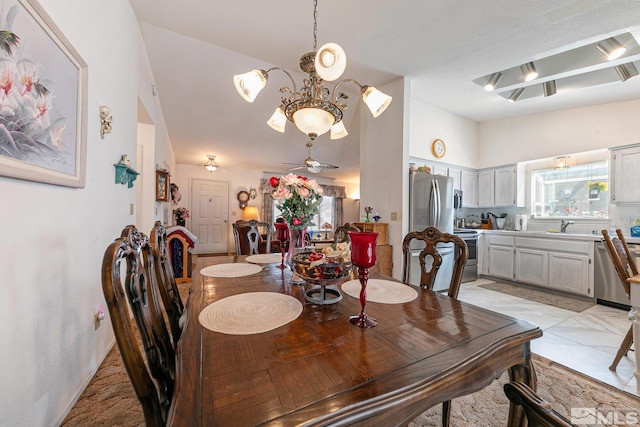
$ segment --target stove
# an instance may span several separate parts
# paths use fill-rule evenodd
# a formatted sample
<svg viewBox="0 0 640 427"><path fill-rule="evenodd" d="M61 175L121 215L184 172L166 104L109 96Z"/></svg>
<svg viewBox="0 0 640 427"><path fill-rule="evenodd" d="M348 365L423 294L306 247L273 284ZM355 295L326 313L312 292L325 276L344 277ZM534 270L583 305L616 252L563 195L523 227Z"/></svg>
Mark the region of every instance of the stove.
<svg viewBox="0 0 640 427"><path fill-rule="evenodd" d="M454 233L464 240L468 248L468 258L464 267L462 279L462 283L477 280L478 276L477 267L478 262L477 255L477 248L478 234L477 230L469 229L458 229L454 229Z"/></svg>

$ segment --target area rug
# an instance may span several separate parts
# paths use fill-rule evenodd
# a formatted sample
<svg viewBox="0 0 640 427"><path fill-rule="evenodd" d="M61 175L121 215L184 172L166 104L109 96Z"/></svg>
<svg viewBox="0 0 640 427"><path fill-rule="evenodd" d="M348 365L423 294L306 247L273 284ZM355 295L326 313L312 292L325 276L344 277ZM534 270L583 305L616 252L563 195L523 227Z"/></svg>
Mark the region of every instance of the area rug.
<svg viewBox="0 0 640 427"><path fill-rule="evenodd" d="M581 312L595 305L595 303L580 299L537 290L522 286L518 286L506 283L498 282L493 282L487 284L477 285L479 287L503 293L521 298L540 303L549 305L576 312Z"/></svg>

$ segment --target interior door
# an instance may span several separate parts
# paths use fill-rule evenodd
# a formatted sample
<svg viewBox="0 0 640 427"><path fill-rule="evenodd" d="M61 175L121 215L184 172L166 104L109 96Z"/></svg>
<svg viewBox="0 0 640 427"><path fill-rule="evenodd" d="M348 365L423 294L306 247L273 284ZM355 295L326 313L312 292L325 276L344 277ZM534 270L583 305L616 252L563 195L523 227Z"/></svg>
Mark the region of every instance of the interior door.
<svg viewBox="0 0 640 427"><path fill-rule="evenodd" d="M191 187L191 201L192 205L191 230L197 237L197 239L194 250L194 254L217 253L228 253L228 224L229 186L228 182L193 179Z"/></svg>

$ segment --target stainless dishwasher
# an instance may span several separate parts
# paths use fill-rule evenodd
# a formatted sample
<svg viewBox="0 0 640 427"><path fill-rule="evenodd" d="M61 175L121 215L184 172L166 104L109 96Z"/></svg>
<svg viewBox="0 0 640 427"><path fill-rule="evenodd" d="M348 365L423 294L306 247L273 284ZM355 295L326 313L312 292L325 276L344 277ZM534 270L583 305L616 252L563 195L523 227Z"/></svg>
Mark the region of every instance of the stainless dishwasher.
<svg viewBox="0 0 640 427"><path fill-rule="evenodd" d="M594 291L597 302L602 304L625 309L626 310L630 309L630 301L624 290L612 261L603 241L597 241L595 245L594 282ZM640 265L640 244L627 243L630 251L637 265Z"/></svg>

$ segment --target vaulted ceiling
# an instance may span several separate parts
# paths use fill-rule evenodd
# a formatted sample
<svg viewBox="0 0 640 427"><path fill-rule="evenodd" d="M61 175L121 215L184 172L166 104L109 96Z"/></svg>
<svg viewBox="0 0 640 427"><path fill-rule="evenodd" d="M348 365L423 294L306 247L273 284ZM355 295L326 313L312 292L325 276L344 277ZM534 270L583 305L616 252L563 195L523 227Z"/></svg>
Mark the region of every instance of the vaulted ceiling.
<svg viewBox="0 0 640 427"><path fill-rule="evenodd" d="M580 90L560 91L555 96L528 98L512 104L496 93L487 92L474 81L495 71L508 69L628 32L640 40L640 2L636 0L556 0L552 1L404 0L318 0L318 46L330 41L341 44L349 58L344 78L353 78L364 84L380 86L403 75L412 79L412 95L436 107L479 122L499 118L640 98L640 78L611 82ZM130 0L140 22L165 120L178 163L203 164L207 154L214 154L222 168L240 167L268 171L285 171L290 167L281 163L302 163L307 156L307 138L290 123L283 135L264 124L279 103L279 88L288 83L284 75L270 74L269 82L253 104L245 103L233 89L232 76L256 68L284 67L300 82L303 77L298 65L299 57L313 48L313 0L275 0L258 2L254 0L213 1L189 0ZM313 159L340 167L320 174L340 180L358 181L358 116L361 106L357 90L352 87L345 121L350 136L333 142L327 134L317 139L312 150ZM384 114L375 120L386 120Z"/></svg>

